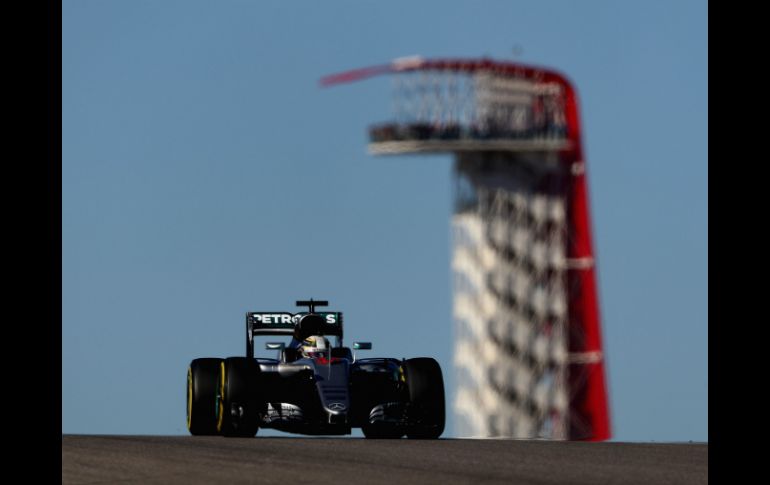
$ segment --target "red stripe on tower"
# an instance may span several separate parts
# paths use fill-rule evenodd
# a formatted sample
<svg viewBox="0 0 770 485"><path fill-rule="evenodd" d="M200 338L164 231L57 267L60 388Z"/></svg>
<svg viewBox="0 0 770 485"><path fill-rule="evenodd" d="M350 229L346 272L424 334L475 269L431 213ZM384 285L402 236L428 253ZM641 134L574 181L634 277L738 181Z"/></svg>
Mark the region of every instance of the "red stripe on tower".
<svg viewBox="0 0 770 485"><path fill-rule="evenodd" d="M569 439L597 441L609 439L611 434L608 398L606 385L595 264L593 249L586 164L582 149L581 130L576 95L572 85L560 75L562 85L566 88L566 111L568 131L571 147L565 154L565 163L569 164L572 175L567 205L569 226L568 259L574 262L568 272L569 302L569 354L577 357L569 367L570 407L570 420Z"/></svg>

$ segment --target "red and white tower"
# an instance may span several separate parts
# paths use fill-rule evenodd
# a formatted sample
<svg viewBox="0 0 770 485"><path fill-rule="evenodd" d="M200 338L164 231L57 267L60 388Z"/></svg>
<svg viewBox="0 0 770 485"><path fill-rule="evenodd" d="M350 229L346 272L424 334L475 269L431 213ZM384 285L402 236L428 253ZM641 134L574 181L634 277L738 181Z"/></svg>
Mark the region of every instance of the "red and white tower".
<svg viewBox="0 0 770 485"><path fill-rule="evenodd" d="M456 391L454 406L457 433L462 436L605 440L611 435L601 336L601 330L586 175L575 90L563 75L551 70L486 59L424 59L415 57L396 60L388 64L323 77L321 85L332 85L382 74L393 74L395 120L370 127L370 153L381 155L454 152L455 156L455 210L452 221L454 250L453 254Z"/></svg>

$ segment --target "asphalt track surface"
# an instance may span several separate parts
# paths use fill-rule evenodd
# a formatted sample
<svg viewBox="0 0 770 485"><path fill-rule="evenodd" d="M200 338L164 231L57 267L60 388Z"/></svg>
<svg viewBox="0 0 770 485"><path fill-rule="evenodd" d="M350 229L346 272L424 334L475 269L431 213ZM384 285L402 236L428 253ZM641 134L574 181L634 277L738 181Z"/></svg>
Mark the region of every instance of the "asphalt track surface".
<svg viewBox="0 0 770 485"><path fill-rule="evenodd" d="M307 484L348 483L402 485L416 483L454 483L562 484L708 484L708 444L600 443L515 440L481 440L443 439L430 441L414 440L370 440L355 438L258 437L254 439L180 436L106 436L62 435L62 484L136 483L151 484L238 483L272 483Z"/></svg>

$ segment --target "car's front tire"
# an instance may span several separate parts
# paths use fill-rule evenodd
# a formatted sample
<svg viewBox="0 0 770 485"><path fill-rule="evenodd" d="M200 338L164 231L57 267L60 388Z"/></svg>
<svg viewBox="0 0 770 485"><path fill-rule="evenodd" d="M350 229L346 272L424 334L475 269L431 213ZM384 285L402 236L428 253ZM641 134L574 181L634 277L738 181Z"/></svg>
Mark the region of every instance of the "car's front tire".
<svg viewBox="0 0 770 485"><path fill-rule="evenodd" d="M443 433L445 425L445 399L443 377L440 366L436 360L431 358L414 358L406 360L403 366L405 381L408 390L410 419L412 423L406 431L407 437L411 439L436 439Z"/></svg>
<svg viewBox="0 0 770 485"><path fill-rule="evenodd" d="M260 395L259 377L260 369L259 364L253 359L245 357L231 357L221 361L217 386L217 430L223 435L229 437L254 437L259 429L259 422L266 406Z"/></svg>
<svg viewBox="0 0 770 485"><path fill-rule="evenodd" d="M199 358L192 361L188 368L187 377L187 429L193 435L218 435L217 427L216 400L218 378L220 371L222 359L216 358Z"/></svg>

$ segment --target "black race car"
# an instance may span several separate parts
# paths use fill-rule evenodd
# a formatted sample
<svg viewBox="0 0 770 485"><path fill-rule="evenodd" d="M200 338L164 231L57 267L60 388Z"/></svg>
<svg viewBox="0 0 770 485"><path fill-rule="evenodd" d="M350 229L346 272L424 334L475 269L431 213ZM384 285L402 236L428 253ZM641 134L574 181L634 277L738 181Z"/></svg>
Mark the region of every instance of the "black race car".
<svg viewBox="0 0 770 485"><path fill-rule="evenodd" d="M349 347L343 346L343 312L316 312L315 307L328 306L328 301L297 301L298 306L307 306L309 311L294 314L287 312L251 312L246 314L246 357L197 358L190 363L187 376L187 427L191 434L254 437L260 427L310 435L349 435L352 428L359 427L367 438L397 438L436 439L442 434L445 424L445 401L442 371L437 361L431 358L414 358L410 359L378 358L359 359ZM292 343L318 338L327 341L326 336L335 338L335 344L309 355L293 345L282 343L267 343L265 348L279 351L276 359L254 357L254 336L293 336ZM352 344L355 350L371 350L371 343L360 342Z"/></svg>

